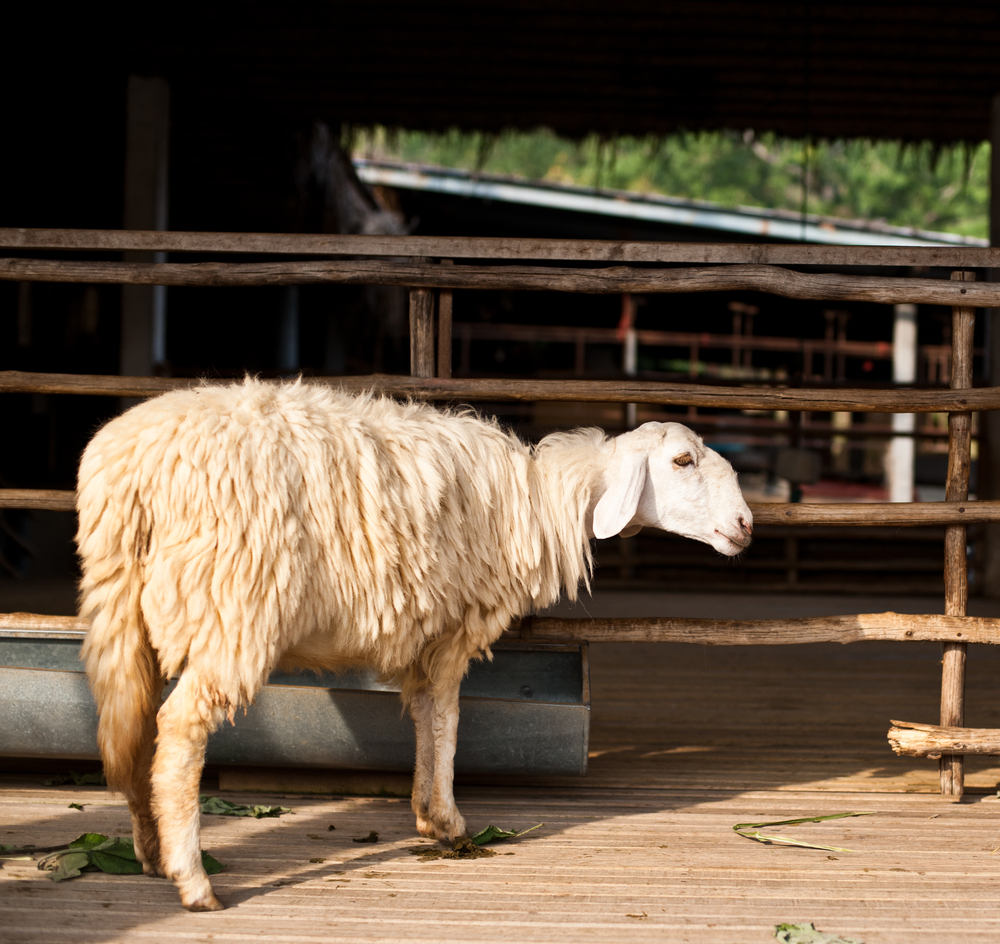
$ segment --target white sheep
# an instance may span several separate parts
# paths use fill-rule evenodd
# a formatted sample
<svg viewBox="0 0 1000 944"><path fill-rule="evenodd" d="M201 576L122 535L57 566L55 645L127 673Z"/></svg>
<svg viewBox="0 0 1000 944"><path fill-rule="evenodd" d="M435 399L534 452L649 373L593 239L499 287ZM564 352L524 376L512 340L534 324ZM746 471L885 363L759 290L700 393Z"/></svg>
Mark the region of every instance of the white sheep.
<svg viewBox="0 0 1000 944"><path fill-rule="evenodd" d="M412 804L420 834L446 841L466 834L466 826L453 801L453 768L460 682L472 657L486 654L514 617L555 602L564 587L572 599L591 568L590 538L632 533L649 524L705 542L729 556L749 545L753 522L730 465L682 425L651 423L612 439L594 428L550 435L534 448L469 412L448 412L368 395L355 397L320 385L247 381L239 385L199 387L165 394L116 417L94 436L81 460L78 495L82 614L92 620L83 655L100 716L98 737L108 782L127 796L137 855L146 873L172 877L188 910L220 909L200 860L198 788L208 734L254 698L274 669L336 670L366 664L398 679L417 734ZM160 704L165 678L178 677L176 689Z"/></svg>

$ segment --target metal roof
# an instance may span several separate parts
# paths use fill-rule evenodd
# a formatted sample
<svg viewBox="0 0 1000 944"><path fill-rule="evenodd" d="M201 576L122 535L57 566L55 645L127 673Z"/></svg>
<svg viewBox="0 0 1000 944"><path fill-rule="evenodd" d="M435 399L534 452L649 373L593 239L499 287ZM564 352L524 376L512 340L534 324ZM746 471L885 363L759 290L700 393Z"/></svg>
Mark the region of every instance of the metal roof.
<svg viewBox="0 0 1000 944"><path fill-rule="evenodd" d="M497 175L478 174L459 169L356 158L354 163L359 177L368 184L592 214L775 239L838 245L920 246L989 246L988 240L960 235L889 226L879 222L853 221L815 215L803 216L786 211L747 207L726 207L706 201L689 200L655 194L597 189Z"/></svg>

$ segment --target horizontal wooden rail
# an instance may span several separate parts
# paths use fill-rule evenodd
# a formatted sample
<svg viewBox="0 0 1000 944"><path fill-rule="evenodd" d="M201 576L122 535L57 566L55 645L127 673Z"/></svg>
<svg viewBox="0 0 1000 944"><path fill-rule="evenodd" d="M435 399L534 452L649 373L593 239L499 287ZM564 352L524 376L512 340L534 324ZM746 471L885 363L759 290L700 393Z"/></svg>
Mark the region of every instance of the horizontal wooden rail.
<svg viewBox="0 0 1000 944"><path fill-rule="evenodd" d="M95 262L8 258L0 259L0 280L108 284L148 284L174 286L248 286L330 284L378 284L422 288L479 289L572 292L594 294L758 291L800 300L857 301L887 304L907 303L981 307L1000 306L1000 284L917 278L896 278L803 272L765 265L733 265L702 268L644 269L621 266L595 269L500 265L451 265L399 262L390 259L368 260L240 263L151 263Z"/></svg>
<svg viewBox="0 0 1000 944"><path fill-rule="evenodd" d="M0 228L0 247L21 250L136 251L318 255L329 256L341 255L386 257L415 256L460 259L487 259L632 263L751 264L973 268L1000 267L1000 248L935 246L913 247L702 243L639 241L473 237L334 235Z"/></svg>
<svg viewBox="0 0 1000 944"><path fill-rule="evenodd" d="M756 503L750 505L756 526L776 525L878 527L918 527L995 522L1000 521L1000 501L974 501L970 502L885 503L834 503L810 504ZM64 490L0 489L0 508L71 511L75 509L75 491Z"/></svg>
<svg viewBox="0 0 1000 944"><path fill-rule="evenodd" d="M778 620L732 620L665 618L570 619L546 617L529 617L522 620L520 638L534 640L578 639L590 642L661 642L686 643L714 646L765 645L787 645L813 643L851 643L869 641L935 641L1000 644L1000 619L911 614L882 613Z"/></svg>
<svg viewBox="0 0 1000 944"><path fill-rule="evenodd" d="M719 386L641 381L478 379L440 379L378 374L374 375L305 378L306 382L336 386L351 392L373 391L387 395L429 400L504 401L630 402L729 409L927 413L1000 409L1000 387L957 390L882 389L813 389L754 386ZM133 377L0 371L0 393L8 392L146 397L204 382L188 378ZM229 383L233 381L212 380L208 383Z"/></svg>
<svg viewBox="0 0 1000 944"><path fill-rule="evenodd" d="M974 501L970 502L884 503L839 503L807 504L759 503L750 505L756 526L793 525L872 527L918 527L995 522L1000 521L1000 501ZM0 508L70 511L75 510L75 491L64 490L0 489Z"/></svg>
<svg viewBox="0 0 1000 944"><path fill-rule="evenodd" d="M670 642L709 645L787 645L809 643L850 643L868 641L947 641L1000 644L1000 619L885 613L776 620L729 620L666 618L569 619L546 617L527 617L511 629L511 636L534 640L586 640L590 642ZM90 623L78 617L11 613L0 615L0 632L86 632Z"/></svg>
<svg viewBox="0 0 1000 944"><path fill-rule="evenodd" d="M985 754L1000 755L1000 729L978 729L920 724L894 720L887 737L894 752L900 755L917 757L938 758L946 754Z"/></svg>

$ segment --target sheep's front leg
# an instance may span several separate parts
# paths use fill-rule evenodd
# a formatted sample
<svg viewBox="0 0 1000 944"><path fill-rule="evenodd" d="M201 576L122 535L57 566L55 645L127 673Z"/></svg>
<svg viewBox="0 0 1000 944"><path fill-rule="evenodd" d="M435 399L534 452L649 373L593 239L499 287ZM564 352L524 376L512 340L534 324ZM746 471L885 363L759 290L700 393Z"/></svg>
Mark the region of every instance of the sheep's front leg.
<svg viewBox="0 0 1000 944"><path fill-rule="evenodd" d="M221 710L208 704L203 695L203 681L189 668L182 676L176 688L165 701L158 714L158 738L152 773L153 808L158 821L162 870L176 884L184 907L192 911L220 910L224 907L215 896L201 862L199 786L208 736L221 719Z"/></svg>
<svg viewBox="0 0 1000 944"><path fill-rule="evenodd" d="M411 797L411 806L416 817L418 831L423 835L433 836L433 832L429 819L429 811L432 791L434 768L433 705L429 691L425 688L418 691L408 699L409 712L414 723L416 755L413 786Z"/></svg>
<svg viewBox="0 0 1000 944"><path fill-rule="evenodd" d="M454 764L459 716L459 689L461 681L460 676L452 681L433 685L427 690L428 694L433 763L426 817L422 820L418 811L418 830L422 834L448 843L466 835L466 823L456 807L453 794Z"/></svg>

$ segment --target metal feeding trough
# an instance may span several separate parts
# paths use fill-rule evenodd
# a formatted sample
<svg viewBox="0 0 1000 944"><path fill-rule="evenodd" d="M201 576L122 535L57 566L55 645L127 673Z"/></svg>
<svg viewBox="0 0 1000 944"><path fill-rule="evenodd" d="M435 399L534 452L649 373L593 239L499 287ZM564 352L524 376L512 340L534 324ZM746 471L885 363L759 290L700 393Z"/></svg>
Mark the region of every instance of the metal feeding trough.
<svg viewBox="0 0 1000 944"><path fill-rule="evenodd" d="M534 644L503 641L495 647L493 663L474 662L461 688L456 772L482 774L584 775L587 769L590 713L589 672L586 644ZM370 671L339 674L273 675L245 716L238 716L234 727L224 723L209 741L206 761L213 764L382 770L411 770L415 759L412 723L404 714L397 688L380 682ZM97 759L96 709L78 656L84 632L17 629L0 630L0 756Z"/></svg>

